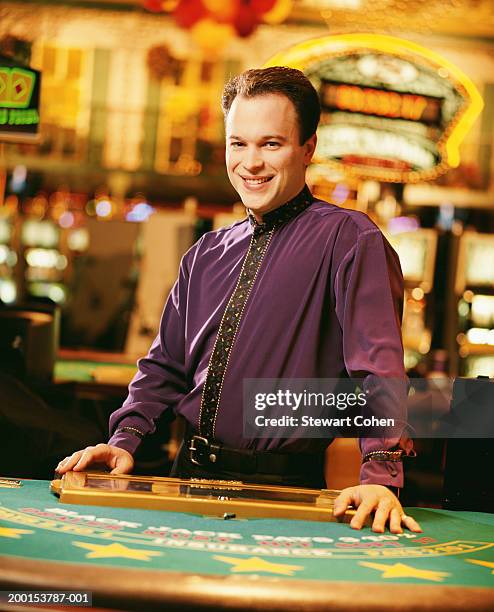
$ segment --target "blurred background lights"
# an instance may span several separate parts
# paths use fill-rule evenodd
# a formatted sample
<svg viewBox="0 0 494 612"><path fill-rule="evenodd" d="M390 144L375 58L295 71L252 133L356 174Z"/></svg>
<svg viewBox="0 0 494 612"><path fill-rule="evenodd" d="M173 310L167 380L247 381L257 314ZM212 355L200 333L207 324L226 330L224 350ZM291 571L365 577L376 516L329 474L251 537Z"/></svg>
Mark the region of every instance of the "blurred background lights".
<svg viewBox="0 0 494 612"><path fill-rule="evenodd" d="M19 193L23 191L26 185L27 171L26 166L22 165L16 165L13 171L10 183L10 190L14 193Z"/></svg>
<svg viewBox="0 0 494 612"><path fill-rule="evenodd" d="M458 309L458 313L460 316L465 317L469 315L470 309L468 303L463 300L459 302Z"/></svg>
<svg viewBox="0 0 494 612"><path fill-rule="evenodd" d="M5 243L6 243L10 240L11 232L11 226L7 220L5 219L0 219L0 242Z"/></svg>
<svg viewBox="0 0 494 612"><path fill-rule="evenodd" d="M11 250L8 253L6 261L7 265L11 267L15 266L18 260L17 254L15 251Z"/></svg>
<svg viewBox="0 0 494 612"><path fill-rule="evenodd" d="M32 267L55 268L62 270L66 268L67 264L67 258L56 250L50 249L33 248L27 250L25 255L28 265Z"/></svg>
<svg viewBox="0 0 494 612"><path fill-rule="evenodd" d="M449 203L444 203L440 205L437 223L437 227L447 231L447 230L451 230L454 220L455 209L453 205Z"/></svg>
<svg viewBox="0 0 494 612"><path fill-rule="evenodd" d="M419 229L420 225L419 221L413 217L406 217L402 216L393 218L388 221L388 230L389 234L394 235L406 232L410 232Z"/></svg>
<svg viewBox="0 0 494 612"><path fill-rule="evenodd" d="M0 264L3 264L7 262L7 258L10 250L7 245L0 245Z"/></svg>
<svg viewBox="0 0 494 612"><path fill-rule="evenodd" d="M423 299L424 297L424 292L421 288L417 287L412 290L412 297L416 300L418 301Z"/></svg>
<svg viewBox="0 0 494 612"><path fill-rule="evenodd" d="M12 250L6 245L0 245L0 264L6 264L11 267L15 266L17 262L17 256L16 252Z"/></svg>
<svg viewBox="0 0 494 612"><path fill-rule="evenodd" d="M467 340L473 344L487 344L489 339L489 330L481 328L470 328L467 333Z"/></svg>
<svg viewBox="0 0 494 612"><path fill-rule="evenodd" d="M63 270L67 267L68 263L67 257L63 254L59 254L57 258L56 264L55 267L59 270Z"/></svg>
<svg viewBox="0 0 494 612"><path fill-rule="evenodd" d="M86 205L85 207L85 211L88 216L94 216L96 213L96 204L95 200L89 200Z"/></svg>
<svg viewBox="0 0 494 612"><path fill-rule="evenodd" d="M40 219L44 217L47 211L48 205L48 201L45 196L41 194L42 195L38 195L32 199L31 204L29 208L29 213L31 217L36 217Z"/></svg>
<svg viewBox="0 0 494 612"><path fill-rule="evenodd" d="M65 293L62 287L55 285L54 285L49 288L48 293L48 297L52 299L55 303L60 303L65 301Z"/></svg>
<svg viewBox="0 0 494 612"><path fill-rule="evenodd" d="M97 202L95 207L96 213L99 217L107 217L111 214L112 210L112 206L110 201L106 199L102 199Z"/></svg>
<svg viewBox="0 0 494 612"><path fill-rule="evenodd" d="M130 212L126 216L127 221L137 222L141 222L146 221L149 217L154 212L154 208L147 203L142 201L135 204Z"/></svg>
<svg viewBox="0 0 494 612"><path fill-rule="evenodd" d="M16 290L15 283L11 280L4 280L0 279L0 300L6 304L13 303L16 299Z"/></svg>
<svg viewBox="0 0 494 612"><path fill-rule="evenodd" d="M58 243L59 233L56 227L51 222L47 221L28 220L24 222L22 229L22 241L25 245L32 246L52 247Z"/></svg>
<svg viewBox="0 0 494 612"><path fill-rule="evenodd" d="M34 296L39 297L47 297L57 303L64 303L66 300L66 291L63 286L57 283L41 282L32 282L29 286L29 293Z"/></svg>
<svg viewBox="0 0 494 612"><path fill-rule="evenodd" d="M335 187L332 193L332 201L338 205L342 205L346 200L349 194L349 189L346 185L342 183L338 183Z"/></svg>
<svg viewBox="0 0 494 612"><path fill-rule="evenodd" d="M81 252L86 250L89 246L89 231L85 228L79 228L71 231L67 238L67 242L69 249L73 251L77 251Z"/></svg>
<svg viewBox="0 0 494 612"><path fill-rule="evenodd" d="M492 321L494 324L494 296L476 295L472 301L472 319L479 325L486 326L490 326Z"/></svg>
<svg viewBox="0 0 494 612"><path fill-rule="evenodd" d="M59 221L59 225L63 228L68 228L73 226L74 222L74 217L73 213L69 211L66 211L60 216Z"/></svg>

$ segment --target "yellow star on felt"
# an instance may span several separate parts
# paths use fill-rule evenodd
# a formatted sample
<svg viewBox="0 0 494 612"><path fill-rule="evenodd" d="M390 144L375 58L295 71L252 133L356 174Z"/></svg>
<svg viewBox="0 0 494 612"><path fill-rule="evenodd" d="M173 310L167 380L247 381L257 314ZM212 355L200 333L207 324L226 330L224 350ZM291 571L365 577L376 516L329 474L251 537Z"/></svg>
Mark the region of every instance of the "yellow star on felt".
<svg viewBox="0 0 494 612"><path fill-rule="evenodd" d="M359 565L382 571L384 572L381 577L384 578L415 578L439 582L443 581L450 573L433 570L424 570L401 563L395 563L394 565L390 565L368 562L359 562Z"/></svg>
<svg viewBox="0 0 494 612"><path fill-rule="evenodd" d="M21 538L21 534L31 534L35 532L31 530L20 529L5 527L0 527L0 537L4 537L8 538L19 539Z"/></svg>
<svg viewBox="0 0 494 612"><path fill-rule="evenodd" d="M266 572L289 576L293 576L295 571L304 569L303 566L292 565L273 563L259 557L252 557L244 559L240 558L221 556L214 556L215 561L216 560L232 564L231 570L233 573L250 572Z"/></svg>
<svg viewBox="0 0 494 612"><path fill-rule="evenodd" d="M494 576L494 562L483 561L479 560L470 559L466 559L467 562L478 565L486 567L492 569L492 573Z"/></svg>
<svg viewBox="0 0 494 612"><path fill-rule="evenodd" d="M86 554L86 558L90 559L103 558L124 558L136 560L149 561L151 557L162 556L162 552L128 548L118 543L114 543L106 545L93 544L81 542L72 542L75 546L92 551Z"/></svg>

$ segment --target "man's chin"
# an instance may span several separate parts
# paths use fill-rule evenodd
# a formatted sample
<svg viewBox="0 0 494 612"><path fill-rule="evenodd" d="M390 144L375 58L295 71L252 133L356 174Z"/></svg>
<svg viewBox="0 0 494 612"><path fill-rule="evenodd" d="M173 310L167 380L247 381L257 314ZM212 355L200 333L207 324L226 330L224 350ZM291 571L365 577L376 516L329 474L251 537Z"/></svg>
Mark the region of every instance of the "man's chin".
<svg viewBox="0 0 494 612"><path fill-rule="evenodd" d="M265 214L276 208L281 205L275 202L268 194L260 195L254 197L250 194L240 193L240 195L242 202L246 208L257 214Z"/></svg>
<svg viewBox="0 0 494 612"><path fill-rule="evenodd" d="M273 190L271 189L263 189L256 191L251 191L242 186L242 188L236 189L242 201L246 207L259 209L261 207L265 207L269 203L273 201L274 197Z"/></svg>
<svg viewBox="0 0 494 612"><path fill-rule="evenodd" d="M240 194L242 202L246 208L250 209L254 212L258 212L262 214L265 208L267 208L266 203L266 199L258 197L253 198L251 194L249 198L249 196L245 194Z"/></svg>

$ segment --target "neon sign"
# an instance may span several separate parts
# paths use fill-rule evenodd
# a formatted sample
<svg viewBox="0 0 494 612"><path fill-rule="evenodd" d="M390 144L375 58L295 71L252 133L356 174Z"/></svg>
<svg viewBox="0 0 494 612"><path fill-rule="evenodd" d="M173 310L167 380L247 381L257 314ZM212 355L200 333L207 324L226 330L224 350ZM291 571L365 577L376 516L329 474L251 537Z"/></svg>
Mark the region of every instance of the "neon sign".
<svg viewBox="0 0 494 612"><path fill-rule="evenodd" d="M9 59L0 58L0 140L11 141L35 141L38 137L38 133L40 120L39 113L40 72L29 68L19 66Z"/></svg>
<svg viewBox="0 0 494 612"><path fill-rule="evenodd" d="M391 36L372 34L350 34L333 36L306 41L274 56L266 65L287 65L303 70L319 91L322 109L321 122L318 131L318 145L314 161L337 169L351 175L391 182L415 182L433 179L460 163L459 146L483 108L483 101L475 85L458 67L436 53L412 42Z"/></svg>
<svg viewBox="0 0 494 612"><path fill-rule="evenodd" d="M347 110L367 114L416 121L422 121L426 123L439 123L441 115L441 100L421 95L389 91L359 86L324 82L321 86L321 101L324 107L331 109Z"/></svg>

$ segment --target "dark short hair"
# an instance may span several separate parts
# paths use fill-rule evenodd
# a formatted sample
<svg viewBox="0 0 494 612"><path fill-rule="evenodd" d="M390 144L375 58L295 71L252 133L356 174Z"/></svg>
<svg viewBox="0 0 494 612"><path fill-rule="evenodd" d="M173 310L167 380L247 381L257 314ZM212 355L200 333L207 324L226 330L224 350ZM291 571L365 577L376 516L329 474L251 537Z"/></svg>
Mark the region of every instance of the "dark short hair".
<svg viewBox="0 0 494 612"><path fill-rule="evenodd" d="M299 121L300 144L305 143L316 131L319 122L321 110L318 93L308 78L299 70L292 68L280 66L275 66L262 69L254 69L248 70L230 80L224 87L222 98L222 108L226 120L233 101L238 95L250 98L268 94L278 94L285 95L293 104Z"/></svg>

